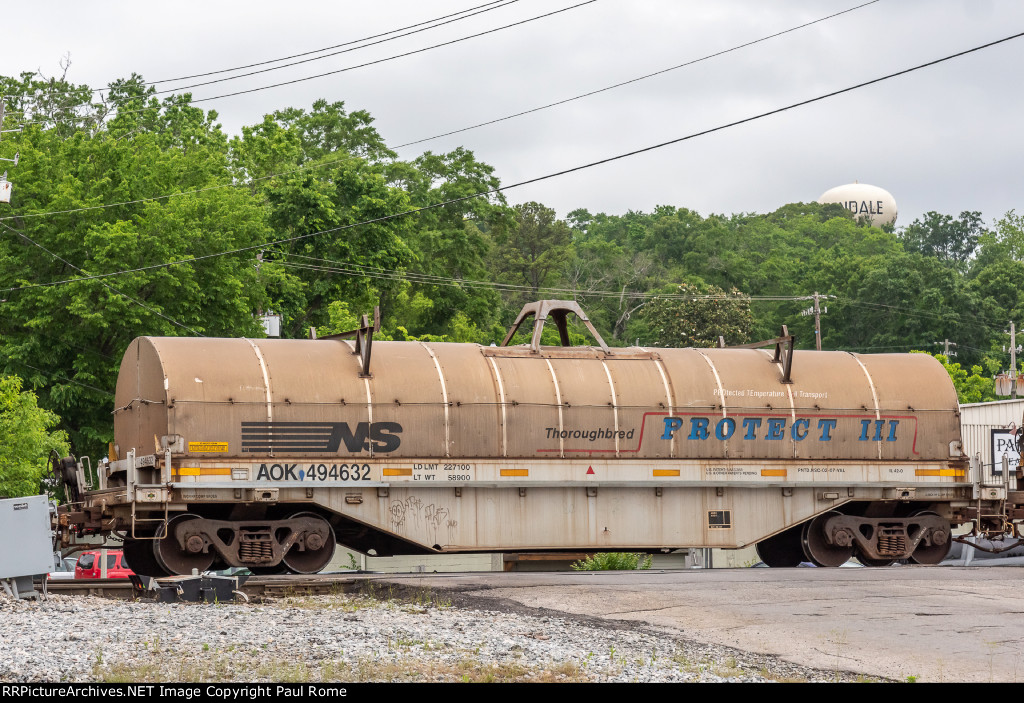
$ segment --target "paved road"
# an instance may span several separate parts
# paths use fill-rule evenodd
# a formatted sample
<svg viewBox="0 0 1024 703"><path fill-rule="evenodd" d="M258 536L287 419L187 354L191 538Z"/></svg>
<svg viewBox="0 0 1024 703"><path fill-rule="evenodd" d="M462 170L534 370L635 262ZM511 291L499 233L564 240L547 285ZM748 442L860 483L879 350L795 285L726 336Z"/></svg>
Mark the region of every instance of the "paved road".
<svg viewBox="0 0 1024 703"><path fill-rule="evenodd" d="M380 580L456 591L525 606L587 616L640 623L690 639L732 646L741 650L773 654L799 664L829 670L837 669L901 680L911 676L926 682L1015 682L1024 680L1024 566L974 568L906 566L881 569L727 569L678 571L388 575Z"/></svg>

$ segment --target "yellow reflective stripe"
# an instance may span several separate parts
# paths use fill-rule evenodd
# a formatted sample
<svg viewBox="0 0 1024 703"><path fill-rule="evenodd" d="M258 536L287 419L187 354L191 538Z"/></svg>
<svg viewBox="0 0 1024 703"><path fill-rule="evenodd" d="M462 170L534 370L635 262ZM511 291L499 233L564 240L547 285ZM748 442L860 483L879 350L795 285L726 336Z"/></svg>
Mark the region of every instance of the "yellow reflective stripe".
<svg viewBox="0 0 1024 703"><path fill-rule="evenodd" d="M216 467L180 467L172 471L174 479L183 476L192 476L225 475L231 475L232 471L230 467L226 468Z"/></svg>
<svg viewBox="0 0 1024 703"><path fill-rule="evenodd" d="M384 468L382 471L383 476L412 476L412 468Z"/></svg>
<svg viewBox="0 0 1024 703"><path fill-rule="evenodd" d="M527 469L500 469L500 476L529 476L529 470Z"/></svg>
<svg viewBox="0 0 1024 703"><path fill-rule="evenodd" d="M965 477L965 470L959 469L915 469L915 476L940 476L961 477Z"/></svg>
<svg viewBox="0 0 1024 703"><path fill-rule="evenodd" d="M653 469L653 476L657 477L664 476L680 476L680 470L676 469Z"/></svg>
<svg viewBox="0 0 1024 703"><path fill-rule="evenodd" d="M761 476L776 476L787 477L787 469L761 469Z"/></svg>

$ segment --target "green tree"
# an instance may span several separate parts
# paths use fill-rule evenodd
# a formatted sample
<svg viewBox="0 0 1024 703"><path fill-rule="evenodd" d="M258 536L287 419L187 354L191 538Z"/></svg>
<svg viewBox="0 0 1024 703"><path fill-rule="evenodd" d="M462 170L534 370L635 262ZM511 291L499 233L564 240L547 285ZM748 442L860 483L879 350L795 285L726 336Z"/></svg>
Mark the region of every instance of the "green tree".
<svg viewBox="0 0 1024 703"><path fill-rule="evenodd" d="M314 102L310 111L294 108L276 111L271 118L285 129L293 131L299 135L302 151L302 162L314 162L347 154L373 162L387 161L395 158L395 153L386 147L384 140L373 125L373 118L366 110L347 112L343 102L330 103L321 99Z"/></svg>
<svg viewBox="0 0 1024 703"><path fill-rule="evenodd" d="M53 449L63 456L68 452L67 436L64 432L51 429L60 421L55 414L38 407L35 393L22 390L22 380L15 376L0 376L0 497L15 497L40 494L41 480L47 468L47 457Z"/></svg>
<svg viewBox="0 0 1024 703"><path fill-rule="evenodd" d="M408 192L412 206L432 208L416 214L408 242L416 257L410 267L422 275L410 284L405 302L429 300L429 305L399 305L393 312L405 325L437 333L454 333L455 319L460 313L486 328L499 318L502 306L499 294L492 289L471 285L465 282L492 279L488 266L493 243L487 232L510 221L509 210L500 192L478 197L471 196L491 191L501 185L491 166L478 161L471 151L459 148L444 154L425 153L412 161L393 164L386 169L390 182ZM441 207L431 207L461 198L469 198Z"/></svg>
<svg viewBox="0 0 1024 703"><path fill-rule="evenodd" d="M269 290L273 308L284 316L288 336L304 336L307 327L324 325L327 320L327 307L332 301L346 300L356 309L370 309L378 303L385 312L404 287L399 277L413 261L414 255L407 242L415 222L409 217L383 218L407 211L411 207L406 192L388 186L380 168L356 158L327 167L295 173L279 178L265 191L269 221L279 239L294 240L268 247L272 262L264 266L270 276L276 269L282 287ZM279 268L288 267L287 277Z"/></svg>
<svg viewBox="0 0 1024 703"><path fill-rule="evenodd" d="M565 288L580 291L576 297L598 329L611 331L611 337L605 340L611 344L624 342L627 328L630 324L637 325L634 317L648 300L648 292L662 287L669 281L664 264L657 256L643 246L636 246L635 242L643 240L652 216L631 211L620 217L600 213L595 216L582 209L571 212L566 218L572 229L572 251L563 272ZM587 295L591 291L614 291L616 295Z"/></svg>
<svg viewBox="0 0 1024 703"><path fill-rule="evenodd" d="M914 253L904 253L882 259L865 259L855 277L840 293L841 298L830 308L828 321L830 330L835 324L841 328L838 332L822 336L831 341L830 346L858 351L906 351L909 347L929 345L947 338L961 343L961 361L968 365L980 361L979 354L962 343L968 340L987 340L992 332L985 312L991 307L970 288L960 273L936 258Z"/></svg>
<svg viewBox="0 0 1024 703"><path fill-rule="evenodd" d="M980 238L981 249L978 255L976 264L984 267L997 258L1011 258L1017 261L1024 261L1024 215L1017 214L1014 210L1011 210L996 222L993 230L983 233Z"/></svg>
<svg viewBox="0 0 1024 703"><path fill-rule="evenodd" d="M0 326L0 369L21 375L39 395L41 405L61 416L76 453L105 454L105 445L112 437L112 392L121 355L134 337L144 335L255 335L261 329L253 314L267 304L252 252L224 256L220 253L264 242L269 232L263 208L244 190L232 188L227 166L227 140L214 121L215 115L189 106L185 97L156 101L137 79L117 83L116 97L140 108L125 110L93 132L79 127L72 134L47 124L29 126L18 138L20 153L17 194L3 214L15 216L0 226L0 288L6 289ZM39 218L37 213L68 210Z"/></svg>
<svg viewBox="0 0 1024 703"><path fill-rule="evenodd" d="M650 253L643 251L630 251L613 242L597 238L583 238L574 245L572 258L568 266L567 287L577 290L616 291L616 296L589 296L583 293L578 296L588 315L599 329L611 329L613 341L623 339L627 325L648 300L646 293L653 288L661 287L664 281L664 270Z"/></svg>
<svg viewBox="0 0 1024 703"><path fill-rule="evenodd" d="M330 305L341 301L359 311L380 304L385 328L397 332L399 326L433 336L455 333L456 317L461 313L489 327L501 306L496 292L460 284L460 280L486 279L490 239L484 234L506 211L501 194L468 199L438 208L439 203L493 190L498 184L492 169L462 148L443 155L429 152L410 162L396 162L365 112L346 112L342 103L316 102L311 112L293 108L272 113L231 142L232 166L240 178L252 179L252 193L267 207L268 219L279 238L292 240L268 248L263 266L273 309L284 315L286 336L303 336L309 326L330 326ZM401 214L421 208L429 209L407 215Z"/></svg>
<svg viewBox="0 0 1024 703"><path fill-rule="evenodd" d="M712 347L718 344L719 336L724 337L727 345L747 343L753 323L749 298L734 288L728 293L714 285L681 284L673 295L681 295L685 298L655 298L643 309L641 316L648 326L654 338L653 345L665 347Z"/></svg>
<svg viewBox="0 0 1024 703"><path fill-rule="evenodd" d="M977 249L980 238L985 230L980 212L963 211L957 219L934 211L928 211L922 218L915 221L899 232L899 237L907 251L912 251L959 264L965 264L973 255Z"/></svg>
<svg viewBox="0 0 1024 703"><path fill-rule="evenodd" d="M0 95L4 96L6 108L6 121L11 121L7 129L12 129L22 124L33 123L48 129L56 130L64 138L80 130L92 135L102 129L111 108L100 100L95 102L92 89L86 85L75 85L66 80L68 64L65 60L61 77L47 77L37 72L23 72L18 77L0 76ZM17 143L9 135L4 140L8 145Z"/></svg>
<svg viewBox="0 0 1024 703"><path fill-rule="evenodd" d="M961 367L960 363L950 363L947 357L942 354L934 354L934 358L940 361L952 380L960 403L975 403L993 401L997 399L992 378L982 375L984 371L980 365L972 365L969 370ZM911 353L929 353L920 351L914 351Z"/></svg>
<svg viewBox="0 0 1024 703"><path fill-rule="evenodd" d="M513 223L499 229L495 236L496 246L496 268L509 282L527 286L530 290L524 297L537 300L540 289L556 285L563 275L571 254L571 230L565 222L557 219L554 210L534 201L513 207Z"/></svg>

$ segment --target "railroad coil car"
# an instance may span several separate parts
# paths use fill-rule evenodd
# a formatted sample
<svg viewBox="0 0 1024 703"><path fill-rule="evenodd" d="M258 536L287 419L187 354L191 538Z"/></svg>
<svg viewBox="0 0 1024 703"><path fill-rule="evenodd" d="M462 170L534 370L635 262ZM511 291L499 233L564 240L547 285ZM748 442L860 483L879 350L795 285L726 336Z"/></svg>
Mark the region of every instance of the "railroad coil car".
<svg viewBox="0 0 1024 703"><path fill-rule="evenodd" d="M57 467L74 501L60 516L64 541L87 532L119 532L129 561L140 574L180 574L217 566L249 567L258 573L314 573L330 562L336 543L369 554L513 551L663 551L686 547L737 548L754 544L767 565L838 565L855 555L868 566L904 559L936 564L949 550L952 526L973 520L980 529L1005 529L1005 492L980 493L962 452L957 395L944 368L929 355L795 351L789 334L750 348L677 349L608 348L575 302L543 301L526 306L502 345L374 341L371 321L344 337L306 340L139 337L124 354L116 389L112 459L99 466L100 486L84 491L81 463L69 458ZM595 336L596 346L569 347L565 320L574 312ZM517 326L534 317L532 342L508 347ZM556 323L564 346L541 346L544 322Z"/></svg>

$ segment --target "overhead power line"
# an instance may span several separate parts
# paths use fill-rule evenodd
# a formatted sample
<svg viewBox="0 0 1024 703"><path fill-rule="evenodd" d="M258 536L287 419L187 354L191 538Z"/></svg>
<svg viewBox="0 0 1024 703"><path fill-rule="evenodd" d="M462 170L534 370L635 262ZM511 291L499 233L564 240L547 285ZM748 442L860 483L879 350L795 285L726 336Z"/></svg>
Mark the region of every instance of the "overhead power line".
<svg viewBox="0 0 1024 703"><path fill-rule="evenodd" d="M929 319L948 321L950 313L932 312L883 303L855 300L844 300L837 304L842 305L870 308L880 310L889 310L897 312L905 316ZM992 326L1004 324L1001 319L988 318L981 310L975 310L970 312L985 324Z"/></svg>
<svg viewBox="0 0 1024 703"><path fill-rule="evenodd" d="M699 295L687 294L610 291L574 288L544 287L535 288L529 285L477 280L374 267L296 254L289 254L285 256L321 263L313 264L277 260L273 262L286 267L388 280L397 280L428 285L438 285L475 288L489 288L514 292L538 292L589 297L627 297L632 299L707 300L732 300L761 302L770 301L789 301L804 300L807 296Z"/></svg>
<svg viewBox="0 0 1024 703"><path fill-rule="evenodd" d="M155 91L152 95L160 95L238 79L320 60L366 48L428 30L509 5L519 0L509 0L503 5L484 9L469 15L383 39L319 56L299 60L293 62L193 84L176 88ZM379 63L459 42L545 17L593 2L598 0L589 0L578 5L505 26L402 54L367 63L301 79L306 80Z"/></svg>
<svg viewBox="0 0 1024 703"><path fill-rule="evenodd" d="M434 25L424 29L428 29L450 23L441 21L461 15L458 19L462 19L518 2L520 0L492 0L490 2L453 13L414 24L323 48L239 66L172 78L148 81L141 85L152 85L182 81L257 67L311 55L369 41L426 25ZM64 94L61 90L32 96L23 93L22 97L38 99ZM65 109L87 105L87 102L76 105L66 106ZM90 91L94 93L101 92L109 88L98 88Z"/></svg>
<svg viewBox="0 0 1024 703"><path fill-rule="evenodd" d="M398 149L456 134L560 105L633 83L680 68L691 65L759 43L824 21L882 1L872 0L871 1L749 42L671 67L610 86L528 110L516 113L485 122L439 134L399 145L393 148ZM301 166L294 169L235 183L230 183L198 189L91 207L29 214L0 218L0 221L17 217L39 217L51 214L65 214L87 210L136 204L230 187L241 187L254 183L307 170L330 167L351 158L347 155L339 159Z"/></svg>
<svg viewBox="0 0 1024 703"><path fill-rule="evenodd" d="M44 370L8 355L5 355L8 361L36 371L52 379L56 378L67 382L76 385L105 394L113 396L113 392L84 383L53 372Z"/></svg>
<svg viewBox="0 0 1024 703"><path fill-rule="evenodd" d="M859 308L867 308L875 310L886 310L895 312L907 317L915 317L925 319L934 319L946 321L950 321L950 312L933 312L902 306L876 302L847 299L836 300L835 305ZM987 318L980 310L966 311L986 325L994 326L1003 324L1002 319ZM958 345L967 348L972 348L965 345ZM933 344L942 344L940 341Z"/></svg>
<svg viewBox="0 0 1024 703"><path fill-rule="evenodd" d="M849 346L843 346L842 350L847 351L858 350L862 351L879 350L914 350L919 348L923 345L915 345L911 344L909 345L870 346L861 346L857 345Z"/></svg>
<svg viewBox="0 0 1024 703"><path fill-rule="evenodd" d="M679 64L601 88L518 112L443 133L397 145L394 150L415 145L494 124L562 105L638 82L705 61L767 41L854 11L881 1L882 0L872 0L839 12L723 50L716 52Z"/></svg>
<svg viewBox="0 0 1024 703"><path fill-rule="evenodd" d="M366 62L330 71L271 84L214 96L192 99L190 103L206 102L286 86L384 63L484 36L573 10L596 2L599 0L585 0L574 5L487 30L421 48ZM177 93L194 88L252 75L274 69L265 69L260 71L178 87L111 103L115 107L123 103L173 92ZM138 108L130 110L117 110L120 115L142 112L150 108ZM63 109L72 109L92 104L82 103L77 105L63 107Z"/></svg>
<svg viewBox="0 0 1024 703"><path fill-rule="evenodd" d="M345 231L356 227L383 222L431 210L559 177L659 149L762 119L901 76L983 50L1024 36L1024 31L934 60L795 103L680 137L529 179L464 196L396 213L349 224L216 253L115 272L59 281L0 289L4 292L8 292L96 279L196 262L211 258L246 252L301 240L320 235Z"/></svg>
<svg viewBox="0 0 1024 703"><path fill-rule="evenodd" d="M18 219L24 219L105 209L122 206L146 203L182 196L199 194L231 187L240 187L266 180L314 168L319 168L337 164L352 158L348 156L326 163L301 167L278 174L255 178L239 183L230 183L150 197L114 203L38 213L29 213L0 217L0 222Z"/></svg>
<svg viewBox="0 0 1024 703"><path fill-rule="evenodd" d="M174 78L148 81L147 84L156 84L195 79L239 70L243 70L281 61L285 61L358 44L420 27L419 31L424 31L513 4L520 0L493 0L487 3L446 15L396 29L331 46L278 58L250 64L224 69ZM415 32L410 32L386 40L394 39L406 36ZM329 54L317 58L324 58L337 54ZM382 42L374 42L365 46L371 46Z"/></svg>
<svg viewBox="0 0 1024 703"><path fill-rule="evenodd" d="M131 303L138 306L155 315L197 336L205 336L190 327L126 294L101 280L100 285ZM54 253L25 234L1 222L0 226L4 227L43 251L50 256L82 274L88 275L87 272Z"/></svg>
<svg viewBox="0 0 1024 703"><path fill-rule="evenodd" d="M298 83L346 72L410 56L484 36L566 12L597 2L597 0L585 0L574 5L473 34L410 51L340 69L263 86L205 98L193 99L193 103L204 102L251 93ZM192 87L197 87L203 83L195 86L187 86L181 89Z"/></svg>

